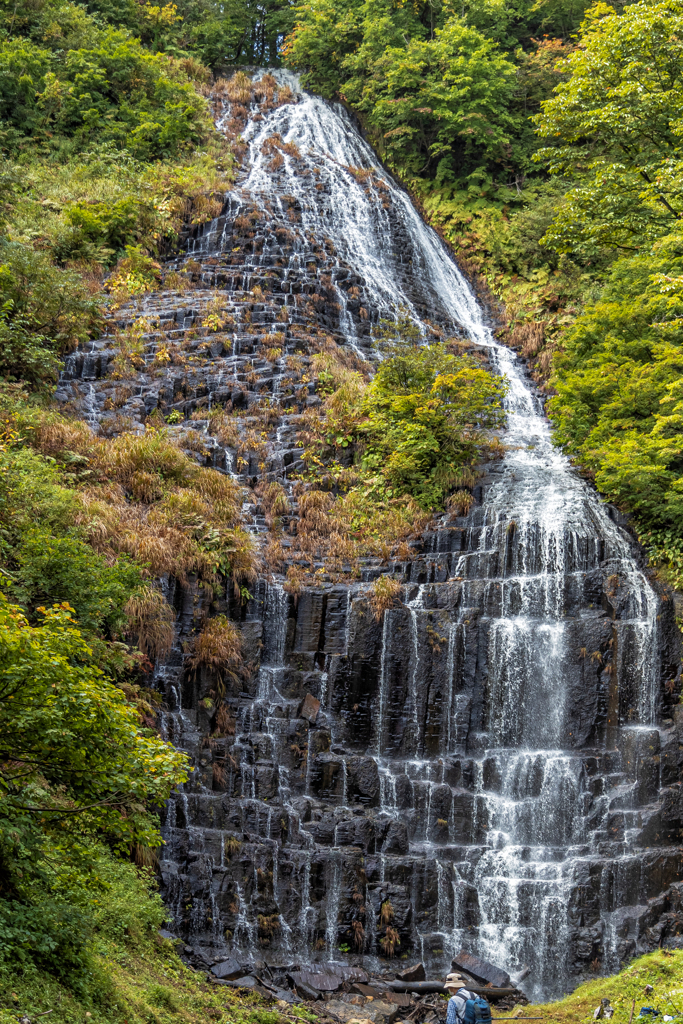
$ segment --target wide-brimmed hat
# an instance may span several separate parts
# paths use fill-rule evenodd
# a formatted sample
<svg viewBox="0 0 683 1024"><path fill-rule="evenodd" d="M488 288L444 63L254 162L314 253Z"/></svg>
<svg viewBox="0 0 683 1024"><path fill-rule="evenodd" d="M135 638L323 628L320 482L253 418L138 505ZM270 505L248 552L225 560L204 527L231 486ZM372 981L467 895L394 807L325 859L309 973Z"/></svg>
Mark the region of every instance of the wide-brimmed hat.
<svg viewBox="0 0 683 1024"><path fill-rule="evenodd" d="M450 973L447 977L444 983L445 988L450 991L457 991L465 986L466 982L459 973Z"/></svg>

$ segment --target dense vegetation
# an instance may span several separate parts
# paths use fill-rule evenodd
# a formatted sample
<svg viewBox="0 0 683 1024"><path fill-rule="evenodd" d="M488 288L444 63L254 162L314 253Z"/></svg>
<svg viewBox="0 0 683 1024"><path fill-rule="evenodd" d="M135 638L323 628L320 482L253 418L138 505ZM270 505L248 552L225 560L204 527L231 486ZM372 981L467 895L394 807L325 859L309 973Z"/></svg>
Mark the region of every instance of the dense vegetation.
<svg viewBox="0 0 683 1024"><path fill-rule="evenodd" d="M434 514L462 515L471 507L473 487L482 461L498 458L504 450L494 431L505 422L501 403L507 382L490 371L462 339L422 338L407 316L382 324L376 333L384 356L371 377L369 364L329 339L310 362L322 403L303 412L299 434L306 469L296 484L298 515L295 535L283 549L277 525L279 515L288 511L288 498L279 483L260 484L256 487L273 529L264 551L265 565L288 575L287 589L295 593L305 584L310 585L317 564L324 557L326 573L343 581L360 574L362 559L372 555L385 560L411 558L410 541L418 537Z"/></svg>
<svg viewBox="0 0 683 1024"><path fill-rule="evenodd" d="M87 971L88 986L79 988L50 971L0 971L0 1024L16 1024L17 1017L33 1019L40 1013L49 1014L57 1024L73 1024L84 1021L94 1024L208 1024L290 1024L314 1021L316 1016L303 1007L287 1006L286 1017L259 995L207 983L204 976L186 967L179 958L172 941L159 936L158 930L165 917L165 910L157 894L150 890L149 880L131 865L101 857L93 889L95 896Z"/></svg>
<svg viewBox="0 0 683 1024"><path fill-rule="evenodd" d="M0 556L4 595L0 599L0 787L0 930L5 966L46 967L84 996L92 980L89 953L98 904L115 868L112 856L132 859L142 869L154 865L160 840L155 809L186 774L185 758L156 736L157 694L144 688L151 661L168 651L173 635L173 614L153 580L166 571L183 580L189 572L209 589L229 575L237 585L253 573L252 544L239 528L238 488L219 473L201 468L175 445L162 429L110 439L94 437L86 426L36 405L14 388L4 398L5 435L0 450ZM120 884L135 876L123 873Z"/></svg>
<svg viewBox="0 0 683 1024"><path fill-rule="evenodd" d="M164 572L213 588L231 578L238 587L253 574L253 545L240 529L241 498L230 480L200 467L169 436L162 418L142 436L97 437L83 424L51 410L50 395L64 354L102 329L105 293L112 307L159 284L158 254L177 243L179 230L216 214L234 162L228 142L214 130L205 87L216 61L269 59L287 26L282 12L242 4L169 6L22 1L0 7L0 409L0 988L5 1006L37 1013L44 996L99 1013L110 1019L147 1020L179 1010L174 994L152 978L164 974L163 955L149 970L149 992L138 998L133 981L118 992L115 964L126 966L130 957L157 956L155 934L166 916L155 891L154 872L160 841L157 808L187 775L186 759L157 735L158 694L145 688L152 662L167 651L173 636L173 614L156 582ZM117 374L139 357L136 328L121 334ZM227 1002L198 995L196 1010L214 1013ZM165 952L173 978L183 971L170 949ZM275 1020L244 1009L243 1020ZM183 974L183 996L194 987Z"/></svg>
<svg viewBox="0 0 683 1024"><path fill-rule="evenodd" d="M404 319L381 325L383 358L369 383L363 371L348 368L337 348L314 357L313 364L319 391L326 399L321 410L306 414L304 438L310 442L306 457L315 473L320 467L351 495L360 488L366 498L408 499L427 512L439 509L455 489L473 484L475 464L486 456L496 457L503 449L490 431L505 423L501 402L506 390L505 381L486 369L477 357L466 351L467 345L455 340L423 342L413 324ZM354 453L354 466L346 471L340 460L348 448Z"/></svg>

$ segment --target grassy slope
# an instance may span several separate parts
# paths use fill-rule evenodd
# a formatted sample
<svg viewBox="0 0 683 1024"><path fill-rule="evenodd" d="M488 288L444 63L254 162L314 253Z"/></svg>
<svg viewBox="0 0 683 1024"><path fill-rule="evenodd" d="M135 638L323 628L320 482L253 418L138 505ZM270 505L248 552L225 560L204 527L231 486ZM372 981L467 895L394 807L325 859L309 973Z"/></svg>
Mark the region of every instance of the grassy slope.
<svg viewBox="0 0 683 1024"><path fill-rule="evenodd" d="M155 937L146 939L106 940L97 944L92 963L93 972L99 975L96 1000L80 999L46 973L4 974L0 978L0 1024L16 1024L17 1017L27 1015L32 1018L48 1010L51 1024L186 1024L284 1024L295 1020L312 1021L316 1017L305 1009L289 1007L281 1013L275 1005L247 992L207 983L204 976L185 967L176 954L171 941Z"/></svg>
<svg viewBox="0 0 683 1024"><path fill-rule="evenodd" d="M520 1017L542 1017L545 1021L561 1024L572 1022L586 1022L593 1019L593 1013L602 998L608 998L615 1011L611 1024L628 1024L634 999L635 1003L634 1019L637 1018L642 1006L652 1006L662 1014L675 1015L683 1010L683 950L659 950L635 960L618 974L610 977L599 977L578 987L574 992L563 999L554 1003L530 1005L521 1011ZM654 988L651 993L644 992L648 984ZM504 1019L513 1019L511 1014Z"/></svg>

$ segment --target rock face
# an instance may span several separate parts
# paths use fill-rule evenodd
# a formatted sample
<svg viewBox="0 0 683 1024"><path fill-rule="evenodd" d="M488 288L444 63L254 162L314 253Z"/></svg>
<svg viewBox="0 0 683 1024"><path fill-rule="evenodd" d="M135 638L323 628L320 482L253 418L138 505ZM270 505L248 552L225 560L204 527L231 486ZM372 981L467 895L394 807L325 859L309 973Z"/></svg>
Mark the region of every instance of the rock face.
<svg viewBox="0 0 683 1024"><path fill-rule="evenodd" d="M166 593L178 612L178 645L155 679L166 695L163 734L192 755L193 776L163 812L163 891L179 935L217 961L259 955L280 964L355 963L404 954L445 975L453 955L462 949L510 969L533 967L524 990L541 998L560 993L591 971L610 971L637 951L680 942L683 712L679 706L679 648L673 605L644 573L638 550L616 512L602 503L553 448L542 409L515 354L495 344L475 299L442 245L385 173L344 112L305 95L296 102L253 111L244 132L250 155L221 216L190 241L188 253L168 265L200 286L189 293L157 292L137 305L152 324L144 336L144 362L124 395L112 375L113 333L71 358L57 393L96 426L114 430L116 415L140 431L154 410L194 417L196 457L250 485L263 476L286 485L303 466L296 431L301 412L319 400L305 376L310 340L330 336L351 350L371 352L371 325L402 308L428 324L470 337L510 381L508 455L481 476L469 516L439 522L401 563L365 559L357 579L340 582L322 571L294 591L276 571L261 578L244 604L230 592L213 604L240 622L253 672L226 693L222 731L203 702L212 681L184 674L181 647L213 597L169 580ZM378 622L369 603L369 584L384 572L402 582L402 600ZM216 439L201 411L220 401L243 411L233 441ZM264 403L274 410L264 451L243 438ZM201 309L217 290L223 295L218 335ZM247 505L255 533L266 531L266 512ZM157 358L167 346L186 354L189 364ZM119 331L134 317L131 306L117 312ZM282 522L286 532L296 520L296 500Z"/></svg>

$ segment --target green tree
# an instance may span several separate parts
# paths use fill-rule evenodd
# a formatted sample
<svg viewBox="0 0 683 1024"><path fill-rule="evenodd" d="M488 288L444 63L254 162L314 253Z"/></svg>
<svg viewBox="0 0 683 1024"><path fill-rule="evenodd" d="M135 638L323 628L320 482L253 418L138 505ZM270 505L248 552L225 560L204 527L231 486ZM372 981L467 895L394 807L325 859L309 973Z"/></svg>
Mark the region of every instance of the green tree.
<svg viewBox="0 0 683 1024"><path fill-rule="evenodd" d="M54 266L46 256L25 245L0 239L0 375L10 381L23 381L36 391L53 388L62 364L62 356L74 348L79 341L86 341L101 323L99 304L88 292L80 276L73 271L63 271Z"/></svg>
<svg viewBox="0 0 683 1024"><path fill-rule="evenodd" d="M94 330L102 326L102 317L99 303L88 291L80 275L74 271L62 270L54 266L46 255L27 245L6 241L0 245L0 299L7 304L7 319L15 316L24 318L34 333L48 337L56 352L60 355L74 348L78 342L86 341Z"/></svg>
<svg viewBox="0 0 683 1024"><path fill-rule="evenodd" d="M75 536L54 537L48 530L39 528L27 532L21 538L13 553L16 570L16 581L13 592L24 607L32 610L41 605L72 601L79 625L85 630L111 635L125 626L123 609L132 592L142 586L142 574L140 568L121 555L111 566L87 544Z"/></svg>
<svg viewBox="0 0 683 1024"><path fill-rule="evenodd" d="M152 54L125 32L110 28L97 31L93 24L87 45L64 49L62 36L50 38L55 45L55 53L26 39L9 39L0 43L0 118L18 134L45 140L55 133L76 139L83 145L97 132L100 142L113 141L141 159L152 160L175 155L194 146L207 136L208 124L206 103L194 88L183 65L162 54Z"/></svg>
<svg viewBox="0 0 683 1024"><path fill-rule="evenodd" d="M556 355L552 382L557 393L548 406L556 425L555 439L593 476L600 490L626 510L634 512L641 527L683 529L683 248L679 234L662 240L653 252L618 261L599 300L586 309L563 339L563 351Z"/></svg>
<svg viewBox="0 0 683 1024"><path fill-rule="evenodd" d="M186 757L164 741L141 734L137 711L97 667L67 604L43 611L43 622L31 627L19 606L0 601L0 787L3 792L3 812L8 821L27 812L38 829L48 820L69 820L78 814L81 833L106 836L116 849L126 853L134 843L159 846L158 822L145 808L162 804L174 786L185 778ZM19 859L2 863L3 891L21 888L21 877L30 867Z"/></svg>
<svg viewBox="0 0 683 1024"><path fill-rule="evenodd" d="M576 180L546 238L559 251L571 252L577 249L590 253L603 246L632 251L670 231L683 211L683 168L679 157L683 127L683 5L680 0L663 3L638 2L629 6L620 14L600 0L588 11L582 30L580 45L561 65L569 79L560 83L535 119L538 132L551 143L538 154L553 174L562 174Z"/></svg>
<svg viewBox="0 0 683 1024"><path fill-rule="evenodd" d="M44 85L45 77L50 67L50 54L48 50L35 44L28 40L21 39L4 40L0 46L0 120L17 128L23 133L28 134L38 126L42 119L37 100L38 94Z"/></svg>
<svg viewBox="0 0 683 1024"><path fill-rule="evenodd" d="M337 96L345 77L343 67L345 59L356 51L363 40L363 19L362 4L357 0L311 0L296 7L296 23L284 47L284 53L287 64L301 73L304 85L329 99Z"/></svg>
<svg viewBox="0 0 683 1024"><path fill-rule="evenodd" d="M462 177L490 161L502 162L508 152L513 122L508 109L514 86L515 68L493 42L458 18L448 20L442 29L436 29L433 38L424 40L414 39L402 47L388 46L369 68L360 67L361 55L346 62L357 73L345 86L345 91L355 106L367 113L369 123L376 129L391 160L411 175L435 177L437 182Z"/></svg>
<svg viewBox="0 0 683 1024"><path fill-rule="evenodd" d="M523 0L519 5L476 3L462 5L457 15L449 3L396 4L390 0L345 0L339 5L327 0L312 0L296 7L297 22L284 48L287 63L302 73L304 84L330 98L339 96L357 110L379 150L401 174L411 179L435 180L437 187L471 188L478 198L495 178L498 188L507 188L507 180L520 168L528 169L529 157L536 143L526 121L529 102L533 108L556 80L550 68L552 46L532 44L532 51L541 55L534 60L504 52L504 45L517 46L517 37L508 35L504 25L520 24L533 8Z"/></svg>
<svg viewBox="0 0 683 1024"><path fill-rule="evenodd" d="M0 934L5 942L5 955L26 955L27 942L34 957L45 958L56 973L85 968L83 949L88 937L87 915L77 899L64 893L64 873L78 861L83 872L97 860L97 842L103 840L119 854L128 854L136 844L152 847L160 845L158 820L148 809L164 803L174 785L186 779L186 757L158 738L142 735L136 710L93 662L92 652L79 631L66 604L43 611L42 622L31 627L20 608L0 597L0 872Z"/></svg>

